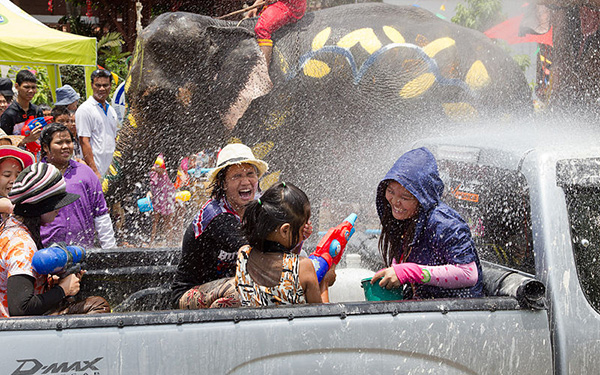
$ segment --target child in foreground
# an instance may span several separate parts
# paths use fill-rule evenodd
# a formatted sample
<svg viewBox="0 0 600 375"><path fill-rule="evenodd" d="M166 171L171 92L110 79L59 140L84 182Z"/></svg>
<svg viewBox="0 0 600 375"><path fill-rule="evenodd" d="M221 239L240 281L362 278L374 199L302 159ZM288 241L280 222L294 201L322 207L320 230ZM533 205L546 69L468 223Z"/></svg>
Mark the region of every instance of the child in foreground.
<svg viewBox="0 0 600 375"><path fill-rule="evenodd" d="M475 248L468 225L457 212L440 200L444 185L438 174L437 164L433 155L424 147L406 153L399 158L380 183L377 190L376 201L377 211L382 224L382 231L379 243L379 248L387 268L376 273L372 279L372 283L379 281L379 285L388 289L400 287L404 284L410 283L413 287L413 298L433 298L482 297L483 293L481 266Z"/></svg>
<svg viewBox="0 0 600 375"><path fill-rule="evenodd" d="M242 229L249 243L240 249L238 256L235 280L235 285L240 295L242 306L261 306L310 303L322 303L321 293L329 286L335 271L331 270L319 285L312 261L308 258L299 256L296 250L305 236L306 231L305 226L310 220L310 203L305 193L294 185L287 183L277 183L267 190L260 198L248 204L242 221Z"/></svg>
<svg viewBox="0 0 600 375"><path fill-rule="evenodd" d="M80 291L80 281L85 271L70 274L61 279L52 275L39 274L32 265L34 254L43 247L40 231L41 226L52 222L56 217L60 209L76 201L80 195L66 192L66 184L61 172L51 164L43 163L34 163L26 168L19 174L8 195L14 206L13 214L0 226L0 317L42 315L87 314L110 313L110 306L104 298L97 296L91 296L79 302L72 301L69 297L75 296Z"/></svg>

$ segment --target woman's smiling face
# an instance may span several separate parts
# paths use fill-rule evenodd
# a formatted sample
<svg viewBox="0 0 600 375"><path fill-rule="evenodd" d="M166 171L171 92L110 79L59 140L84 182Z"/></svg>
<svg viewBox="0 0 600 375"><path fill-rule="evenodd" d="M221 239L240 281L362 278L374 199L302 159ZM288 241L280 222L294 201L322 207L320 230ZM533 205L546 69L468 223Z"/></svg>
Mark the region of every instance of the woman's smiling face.
<svg viewBox="0 0 600 375"><path fill-rule="evenodd" d="M405 220L413 217L417 215L419 207L419 202L412 194L399 183L395 181L391 181L388 185L385 192L385 197L391 207L393 217L398 220Z"/></svg>
<svg viewBox="0 0 600 375"><path fill-rule="evenodd" d="M12 187L12 186L18 175L22 170L22 165L15 159L11 157L5 159L0 162L0 196L7 197Z"/></svg>

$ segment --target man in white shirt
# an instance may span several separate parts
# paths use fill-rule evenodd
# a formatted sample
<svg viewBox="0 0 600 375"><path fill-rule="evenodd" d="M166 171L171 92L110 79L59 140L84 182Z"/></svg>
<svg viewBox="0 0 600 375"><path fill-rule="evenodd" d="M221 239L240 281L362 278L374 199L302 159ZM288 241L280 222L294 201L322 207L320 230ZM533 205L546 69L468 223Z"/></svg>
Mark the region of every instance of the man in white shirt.
<svg viewBox="0 0 600 375"><path fill-rule="evenodd" d="M111 164L115 147L115 143L117 128L117 114L113 107L111 107L107 100L111 89L112 76L109 70L99 69L92 73L91 78L93 95L89 98L77 109L76 116L76 126L81 148L85 162L101 180Z"/></svg>

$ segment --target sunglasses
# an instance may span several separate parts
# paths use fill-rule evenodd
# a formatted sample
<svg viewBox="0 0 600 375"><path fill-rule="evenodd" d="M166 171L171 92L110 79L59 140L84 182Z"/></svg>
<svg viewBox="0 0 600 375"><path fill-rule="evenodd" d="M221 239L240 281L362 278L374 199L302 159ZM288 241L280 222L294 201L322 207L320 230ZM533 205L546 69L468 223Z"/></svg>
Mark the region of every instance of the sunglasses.
<svg viewBox="0 0 600 375"><path fill-rule="evenodd" d="M92 75L101 76L109 77L111 76L111 72L109 70L103 69L98 69L94 71L93 70Z"/></svg>

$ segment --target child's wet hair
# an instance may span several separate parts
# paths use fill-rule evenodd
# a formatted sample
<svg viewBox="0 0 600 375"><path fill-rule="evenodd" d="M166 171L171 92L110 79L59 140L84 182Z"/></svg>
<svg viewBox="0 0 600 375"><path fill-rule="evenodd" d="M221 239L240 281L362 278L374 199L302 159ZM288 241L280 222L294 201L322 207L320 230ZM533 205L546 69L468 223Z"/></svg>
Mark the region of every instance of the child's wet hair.
<svg viewBox="0 0 600 375"><path fill-rule="evenodd" d="M273 232L285 223L289 223L292 231L292 245L294 246L300 241L299 234L301 228L310 219L310 204L308 198L304 192L292 184L283 182L279 182L267 189L260 198L249 203L246 207L242 222L242 229L251 247L258 250L262 251L264 246L264 242L269 234Z"/></svg>

